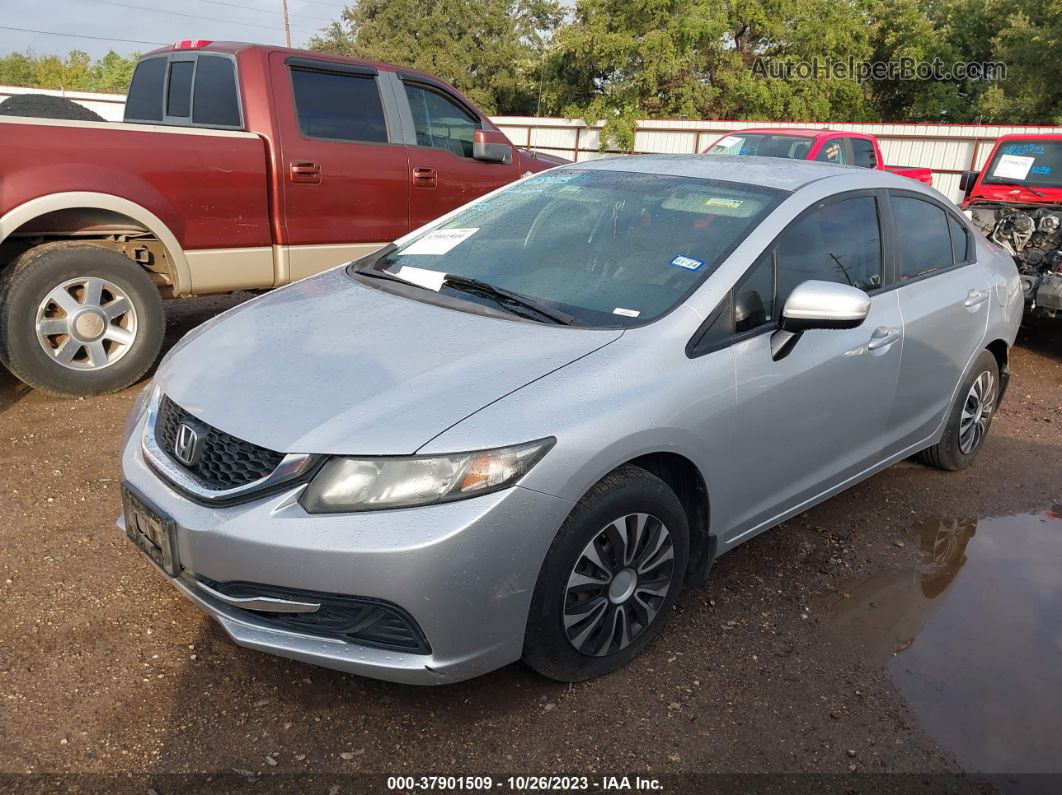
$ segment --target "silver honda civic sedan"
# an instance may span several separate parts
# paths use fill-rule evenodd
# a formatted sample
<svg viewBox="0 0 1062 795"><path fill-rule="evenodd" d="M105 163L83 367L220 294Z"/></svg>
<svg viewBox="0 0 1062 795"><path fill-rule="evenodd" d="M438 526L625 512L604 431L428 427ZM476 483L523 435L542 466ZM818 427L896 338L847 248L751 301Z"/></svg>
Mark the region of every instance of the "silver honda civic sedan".
<svg viewBox="0 0 1062 795"><path fill-rule="evenodd" d="M460 681L521 659L548 678L578 680L611 672L638 654L662 628L682 587L704 583L713 560L742 542L906 457L952 471L969 465L981 447L1007 383L1009 354L1022 314L1022 295L1012 258L981 236L942 194L889 173L778 159L644 156L575 164L533 176L477 200L370 256L249 301L190 332L167 356L130 416L123 452L125 532L182 593L208 613L242 646L381 679L426 684Z"/></svg>

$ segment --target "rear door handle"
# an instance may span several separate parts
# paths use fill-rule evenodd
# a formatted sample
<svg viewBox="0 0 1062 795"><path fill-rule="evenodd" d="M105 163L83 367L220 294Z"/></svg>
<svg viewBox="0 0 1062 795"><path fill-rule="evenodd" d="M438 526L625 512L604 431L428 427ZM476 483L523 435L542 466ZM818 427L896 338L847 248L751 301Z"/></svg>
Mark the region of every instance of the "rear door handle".
<svg viewBox="0 0 1062 795"><path fill-rule="evenodd" d="M988 300L991 291L987 289L971 289L964 301L964 306L970 308L976 307Z"/></svg>
<svg viewBox="0 0 1062 795"><path fill-rule="evenodd" d="M885 348L900 340L902 333L900 329L892 327L878 327L874 332L867 346L869 350L877 350Z"/></svg>
<svg viewBox="0 0 1062 795"><path fill-rule="evenodd" d="M320 184L322 180L322 170L320 164L310 161L294 161L290 163L290 178L293 183Z"/></svg>
<svg viewBox="0 0 1062 795"><path fill-rule="evenodd" d="M412 170L412 183L414 187L435 188L438 184L438 177L436 169L431 167L414 167Z"/></svg>

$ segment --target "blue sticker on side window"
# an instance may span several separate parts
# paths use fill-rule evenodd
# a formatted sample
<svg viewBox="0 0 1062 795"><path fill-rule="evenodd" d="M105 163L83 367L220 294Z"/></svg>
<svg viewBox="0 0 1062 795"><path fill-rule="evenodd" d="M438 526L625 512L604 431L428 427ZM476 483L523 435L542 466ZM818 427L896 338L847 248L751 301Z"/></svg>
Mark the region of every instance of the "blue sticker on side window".
<svg viewBox="0 0 1062 795"><path fill-rule="evenodd" d="M692 271L699 269L703 264L705 263L701 260L683 255L677 255L670 261L670 265Z"/></svg>

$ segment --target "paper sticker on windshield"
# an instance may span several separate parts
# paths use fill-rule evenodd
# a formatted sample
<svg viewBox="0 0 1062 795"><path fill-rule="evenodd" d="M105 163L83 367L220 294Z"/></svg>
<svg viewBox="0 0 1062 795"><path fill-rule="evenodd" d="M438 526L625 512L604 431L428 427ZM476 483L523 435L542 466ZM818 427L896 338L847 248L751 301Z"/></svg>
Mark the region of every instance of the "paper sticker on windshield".
<svg viewBox="0 0 1062 795"><path fill-rule="evenodd" d="M613 310L613 314L634 318L638 317L640 315L640 311L631 309L617 307Z"/></svg>
<svg viewBox="0 0 1062 795"><path fill-rule="evenodd" d="M1027 176L1035 160L1034 157L1011 155L1002 155L993 172L992 176L1008 179L1024 180Z"/></svg>
<svg viewBox="0 0 1062 795"><path fill-rule="evenodd" d="M733 136L726 136L718 141L716 145L724 147L730 147L742 141L743 139L739 137Z"/></svg>
<svg viewBox="0 0 1062 795"><path fill-rule="evenodd" d="M441 255L445 254L462 242L478 232L479 228L455 228L451 229L435 230L430 232L399 252L400 255Z"/></svg>
<svg viewBox="0 0 1062 795"><path fill-rule="evenodd" d="M704 201L704 206L711 207L733 209L739 208L743 204L742 200L726 198L712 197Z"/></svg>
<svg viewBox="0 0 1062 795"><path fill-rule="evenodd" d="M683 255L679 255L670 260L670 265L692 271L699 269L703 264L705 263L701 260Z"/></svg>

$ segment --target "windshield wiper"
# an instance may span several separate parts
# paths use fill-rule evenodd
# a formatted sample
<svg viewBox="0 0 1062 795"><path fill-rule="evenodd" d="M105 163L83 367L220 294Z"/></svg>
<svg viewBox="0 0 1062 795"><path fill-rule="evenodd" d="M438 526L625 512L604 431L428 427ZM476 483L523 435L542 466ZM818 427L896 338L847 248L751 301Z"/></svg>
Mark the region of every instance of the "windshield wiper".
<svg viewBox="0 0 1062 795"><path fill-rule="evenodd" d="M1019 187L1041 198L1046 198L1046 195L1024 183L1020 180L1005 178L999 178L997 177L985 182L990 185L996 184L1003 185L1011 185Z"/></svg>
<svg viewBox="0 0 1062 795"><path fill-rule="evenodd" d="M574 325L575 317L547 306L533 298L491 284L480 280L447 273L442 284L454 286L469 292L479 293L492 299L502 306L516 306L533 312L557 324L564 325Z"/></svg>
<svg viewBox="0 0 1062 795"><path fill-rule="evenodd" d="M404 285L416 287L422 289L429 289L423 285L407 280L385 270L378 270L371 268L355 269L353 272L359 275L372 278L396 282Z"/></svg>

